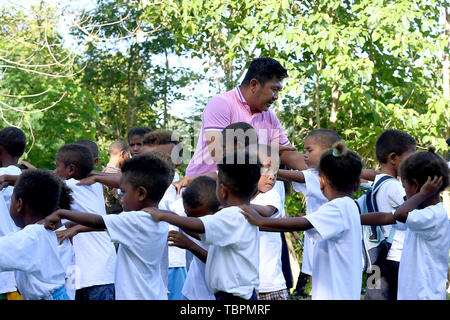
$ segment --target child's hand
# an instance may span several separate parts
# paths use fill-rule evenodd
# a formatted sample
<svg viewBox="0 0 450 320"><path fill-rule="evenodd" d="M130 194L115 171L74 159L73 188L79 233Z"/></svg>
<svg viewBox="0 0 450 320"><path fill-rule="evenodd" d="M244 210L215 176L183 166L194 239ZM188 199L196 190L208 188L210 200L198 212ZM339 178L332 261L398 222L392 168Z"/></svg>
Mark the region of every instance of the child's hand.
<svg viewBox="0 0 450 320"><path fill-rule="evenodd" d="M37 168L30 163L26 161L22 161L18 164L21 165L27 168L28 169L35 169Z"/></svg>
<svg viewBox="0 0 450 320"><path fill-rule="evenodd" d="M238 206L242 209L241 212L251 224L258 226L261 226L265 218L261 216L258 212L249 205L240 205L242 206Z"/></svg>
<svg viewBox="0 0 450 320"><path fill-rule="evenodd" d="M174 230L170 230L172 231L169 231L168 238L169 246L175 246L184 249L188 249L188 251L193 243L193 241L191 240L186 236L182 233Z"/></svg>
<svg viewBox="0 0 450 320"><path fill-rule="evenodd" d="M51 214L44 219L44 227L49 230L53 230L53 231L57 229L61 226L60 220L61 220L60 216L59 216L57 211L55 211L55 212Z"/></svg>
<svg viewBox="0 0 450 320"><path fill-rule="evenodd" d="M152 215L153 219L157 220L155 221L160 221L164 214L164 213L157 209L158 208L150 207L146 207L148 208L143 208L142 211L146 212Z"/></svg>
<svg viewBox="0 0 450 320"><path fill-rule="evenodd" d="M90 175L92 176L89 176L83 179L79 180L79 183L78 181L77 185L91 185L97 182L96 180L96 176L94 175Z"/></svg>
<svg viewBox="0 0 450 320"><path fill-rule="evenodd" d="M430 196L435 194L438 193L438 192L442 185L442 176L438 177L439 176L434 176L433 178L429 177L428 178L425 184L421 187L420 192L425 195Z"/></svg>
<svg viewBox="0 0 450 320"><path fill-rule="evenodd" d="M71 228L59 231L55 231L55 233L59 241L60 246L61 245L65 239L69 239L72 244L73 242L72 238L79 233L75 230L77 229L73 227Z"/></svg>

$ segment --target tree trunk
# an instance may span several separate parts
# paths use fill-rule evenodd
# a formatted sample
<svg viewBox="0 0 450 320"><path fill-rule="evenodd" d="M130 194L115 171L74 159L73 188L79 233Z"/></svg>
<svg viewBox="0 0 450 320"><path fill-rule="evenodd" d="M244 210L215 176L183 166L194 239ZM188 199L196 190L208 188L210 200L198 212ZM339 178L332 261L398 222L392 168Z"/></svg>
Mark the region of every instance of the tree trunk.
<svg viewBox="0 0 450 320"><path fill-rule="evenodd" d="M340 98L341 93L339 89L339 87L337 83L334 83L332 90L331 96L332 98L332 102L330 118L330 122L335 123L337 122L337 113L340 107L339 96Z"/></svg>
<svg viewBox="0 0 450 320"><path fill-rule="evenodd" d="M320 94L319 96L320 75L322 67L322 59L318 60L316 57L316 63L317 69L316 73L315 92L315 112L316 124L316 128L320 129Z"/></svg>

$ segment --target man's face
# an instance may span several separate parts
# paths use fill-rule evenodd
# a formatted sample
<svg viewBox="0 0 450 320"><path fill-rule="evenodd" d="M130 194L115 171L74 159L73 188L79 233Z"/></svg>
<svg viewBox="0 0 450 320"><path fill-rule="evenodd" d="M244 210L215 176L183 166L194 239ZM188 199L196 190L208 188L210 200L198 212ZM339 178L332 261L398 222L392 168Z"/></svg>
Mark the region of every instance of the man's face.
<svg viewBox="0 0 450 320"><path fill-rule="evenodd" d="M132 157L138 155L143 145L143 136L138 135L134 135L130 137L129 144L130 152Z"/></svg>
<svg viewBox="0 0 450 320"><path fill-rule="evenodd" d="M255 107L260 111L267 111L270 107L278 98L279 93L282 88L282 83L278 78L274 78L268 81L263 85L258 81L255 85L255 92L257 103L256 101Z"/></svg>

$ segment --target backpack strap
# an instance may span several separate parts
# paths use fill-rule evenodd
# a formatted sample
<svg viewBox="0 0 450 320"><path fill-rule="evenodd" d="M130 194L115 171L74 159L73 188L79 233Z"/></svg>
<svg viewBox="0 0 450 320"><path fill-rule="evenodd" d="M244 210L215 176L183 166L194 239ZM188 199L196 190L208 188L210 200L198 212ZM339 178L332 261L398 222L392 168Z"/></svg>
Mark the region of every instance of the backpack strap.
<svg viewBox="0 0 450 320"><path fill-rule="evenodd" d="M386 240L388 243L392 244L393 238L395 234L395 228L396 227L392 226L390 231L389 236Z"/></svg>

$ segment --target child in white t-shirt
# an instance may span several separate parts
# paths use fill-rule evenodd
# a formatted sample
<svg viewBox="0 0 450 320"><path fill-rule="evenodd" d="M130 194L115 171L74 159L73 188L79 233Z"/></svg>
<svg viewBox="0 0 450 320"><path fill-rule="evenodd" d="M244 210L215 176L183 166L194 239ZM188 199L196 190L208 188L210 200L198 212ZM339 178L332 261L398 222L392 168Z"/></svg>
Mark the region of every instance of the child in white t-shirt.
<svg viewBox="0 0 450 320"><path fill-rule="evenodd" d="M381 168L381 174L376 175L372 185L374 185L384 177L393 177L390 179L385 180L379 188L375 195L376 204L379 212L390 212L400 206L404 201L405 191L401 183L397 178L399 165L408 156L415 152L416 148L416 144L414 138L407 133L397 130L390 129L383 132L378 138L376 142L376 156ZM405 235L405 231L397 229L389 225L381 227L385 238L388 239L392 232L392 243L385 260L378 261L378 266L379 276L376 281L377 286L367 284L366 289L365 300L397 300L398 274L399 267Z"/></svg>
<svg viewBox="0 0 450 320"><path fill-rule="evenodd" d="M240 205L249 204L250 199L257 189L257 185L261 174L261 166L256 152L251 153L244 150L237 150L223 157L222 163L218 165L218 177L216 195L224 208L213 215L208 215L197 218L193 217L182 217L172 213L151 208L145 210L158 220L166 221L179 227L186 231L197 232L204 243L209 244L205 272L206 282L209 288L214 294L217 300L256 300L259 283L258 277L259 271L259 237L258 228L249 224L240 213Z"/></svg>
<svg viewBox="0 0 450 320"><path fill-rule="evenodd" d="M116 254L114 245L111 241L105 231L85 233L80 231L84 229L84 226L76 226L72 223L68 223L67 226L75 235L73 238L73 245L75 252L76 268L76 300L114 300L114 273ZM98 183L91 185L79 185L79 181L89 175L94 166L94 159L91 151L85 146L78 144L67 144L60 148L56 156L56 175L65 180L66 185L72 190L72 196L74 200L70 210L81 212L91 212L101 216L106 214L103 192L103 186Z"/></svg>
<svg viewBox="0 0 450 320"><path fill-rule="evenodd" d="M361 227L358 208L352 198L353 193L358 189L362 165L360 158L357 154L350 150L346 149L342 142L337 142L333 149L327 151L320 156L319 169L320 188L329 201L320 207L317 211L302 217L291 217L279 219L264 218L249 206L242 212L252 224L258 225L260 229L274 232L281 231L307 230L315 241L312 271L312 299L346 299L359 300L360 296L362 280L361 237Z"/></svg>
<svg viewBox="0 0 450 320"><path fill-rule="evenodd" d="M67 219L96 230L105 230L109 236L111 241L119 243L116 262L115 275L115 300L167 300L167 287L163 279L162 261L167 244L168 224L156 221L148 213L141 211L145 207L157 207L169 184L169 177L170 169L164 161L151 153L146 153L134 157L125 161L122 167L122 174L120 178L120 188L122 192L121 204L125 211L117 215L101 215L63 210L58 210L46 219L46 227L52 229L55 223L61 219Z"/></svg>
<svg viewBox="0 0 450 320"><path fill-rule="evenodd" d="M189 300L215 300L215 296L207 286L205 276L205 264L207 257L208 245L201 241L198 235L191 233L188 235L178 231L169 231L169 246L174 246L186 249L193 253L193 256L182 291L183 296ZM210 191L216 189L216 180L206 176L198 176L189 183L182 193L182 199L177 200L172 207L172 212L177 212L180 205L188 217L199 217L212 214L220 210L220 204L215 193Z"/></svg>
<svg viewBox="0 0 450 320"><path fill-rule="evenodd" d="M418 152L406 158L401 164L399 170L402 183L405 189L407 200L393 213L374 213L361 216L361 223L367 225L386 225L393 224L394 228L406 230L405 238L399 267L397 300L446 300L446 286L449 258L450 234L449 219L438 194L449 185L449 173L447 165L443 159L431 149L427 152Z"/></svg>
<svg viewBox="0 0 450 320"><path fill-rule="evenodd" d="M40 222L57 208L62 192L61 181L51 173L43 170L27 170L16 182L11 201L10 213L14 222L21 230L10 233L0 238L0 271L14 271L18 289L23 298L27 300L70 300L65 288L67 265L61 258L66 249L58 245L58 239L53 231L46 230Z"/></svg>

